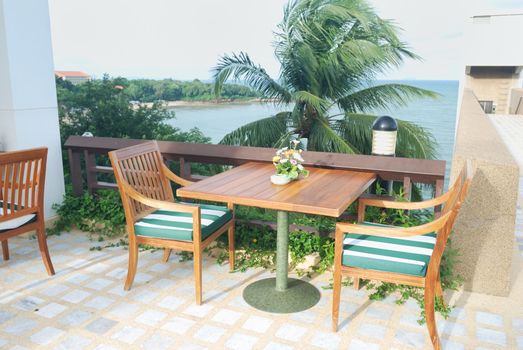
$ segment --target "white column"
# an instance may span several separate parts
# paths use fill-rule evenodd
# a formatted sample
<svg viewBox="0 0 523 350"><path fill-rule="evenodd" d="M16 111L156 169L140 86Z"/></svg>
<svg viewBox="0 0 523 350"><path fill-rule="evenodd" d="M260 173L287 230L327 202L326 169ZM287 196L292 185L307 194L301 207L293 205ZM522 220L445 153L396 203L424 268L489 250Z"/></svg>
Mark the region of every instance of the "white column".
<svg viewBox="0 0 523 350"><path fill-rule="evenodd" d="M0 141L3 151L8 151L45 146L49 148L45 192L45 215L47 220L53 216L52 204L61 202L64 194L64 184L55 81L48 6L47 0L0 0Z"/></svg>

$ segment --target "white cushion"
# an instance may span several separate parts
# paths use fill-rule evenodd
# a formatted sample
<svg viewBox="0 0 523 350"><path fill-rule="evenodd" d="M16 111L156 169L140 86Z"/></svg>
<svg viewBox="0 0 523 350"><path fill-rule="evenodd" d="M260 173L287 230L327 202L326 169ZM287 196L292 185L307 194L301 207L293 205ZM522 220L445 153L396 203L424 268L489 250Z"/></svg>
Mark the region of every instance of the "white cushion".
<svg viewBox="0 0 523 350"><path fill-rule="evenodd" d="M5 230L9 230L17 228L25 224L31 220L37 215L35 214L29 214L27 215L26 215L9 220L1 222L0 223L0 231ZM3 208L0 207L0 216L3 215Z"/></svg>

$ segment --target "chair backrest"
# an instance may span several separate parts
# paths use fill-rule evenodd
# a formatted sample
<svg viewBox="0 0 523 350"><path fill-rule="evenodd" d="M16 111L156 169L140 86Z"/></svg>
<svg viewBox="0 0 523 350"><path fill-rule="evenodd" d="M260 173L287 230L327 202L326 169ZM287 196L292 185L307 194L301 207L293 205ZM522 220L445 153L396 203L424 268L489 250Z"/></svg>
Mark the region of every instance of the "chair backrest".
<svg viewBox="0 0 523 350"><path fill-rule="evenodd" d="M122 185L125 183L141 194L149 198L166 201L174 201L173 192L170 183L163 170L163 158L155 141L150 141L137 145L109 152L109 155L120 192L124 209L126 213L126 218L130 227L137 220L151 213L153 209L127 196Z"/></svg>
<svg viewBox="0 0 523 350"><path fill-rule="evenodd" d="M435 275L439 272L439 265L449 237L458 214L465 199L473 176L472 166L470 160L467 160L464 165L460 173L447 193L448 197L442 211L442 216L450 212L451 212L446 222L438 231L435 248L430 261L427 276L431 273Z"/></svg>
<svg viewBox="0 0 523 350"><path fill-rule="evenodd" d="M26 215L34 213L42 213L45 182L46 164L48 149L44 147L19 151L0 153L0 222L9 220Z"/></svg>

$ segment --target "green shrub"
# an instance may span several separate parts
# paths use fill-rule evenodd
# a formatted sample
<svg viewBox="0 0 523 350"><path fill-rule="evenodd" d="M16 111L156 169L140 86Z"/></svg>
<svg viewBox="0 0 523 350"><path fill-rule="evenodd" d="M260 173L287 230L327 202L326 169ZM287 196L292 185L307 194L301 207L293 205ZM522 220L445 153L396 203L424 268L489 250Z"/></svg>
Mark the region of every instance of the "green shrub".
<svg viewBox="0 0 523 350"><path fill-rule="evenodd" d="M96 233L103 237L105 236L109 238L116 237L125 233L125 217L120 198L119 192L110 190L101 190L92 195L87 193L79 197L73 196L69 188L61 205L54 205L54 209L56 210L59 217L52 227L48 229L48 235L59 234L65 231L69 231L74 227L86 232Z"/></svg>

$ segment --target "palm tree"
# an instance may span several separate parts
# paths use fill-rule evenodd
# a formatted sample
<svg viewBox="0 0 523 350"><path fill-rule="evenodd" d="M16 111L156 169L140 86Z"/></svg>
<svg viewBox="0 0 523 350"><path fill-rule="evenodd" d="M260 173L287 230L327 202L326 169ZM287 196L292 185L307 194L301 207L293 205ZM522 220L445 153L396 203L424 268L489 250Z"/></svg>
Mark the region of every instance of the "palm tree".
<svg viewBox="0 0 523 350"><path fill-rule="evenodd" d="M397 36L399 30L391 21L380 18L364 0L291 0L284 10L284 18L276 33L275 54L281 65L280 76L276 79L271 78L262 67L254 63L246 52L223 56L214 70L215 94L218 99L224 83L231 78L238 81L243 81L261 94L264 99L279 106L288 106L293 109L245 125L226 135L221 142L225 144L268 147L281 147L294 137L307 138L307 150L332 152L369 154L371 146L371 126L376 117L370 114L373 110L406 105L413 98L437 96L433 92L403 84L376 84L374 80L380 74L400 65L405 58L419 59ZM398 121L398 135L397 156L432 159L435 155L435 139L427 130L410 122Z"/></svg>

